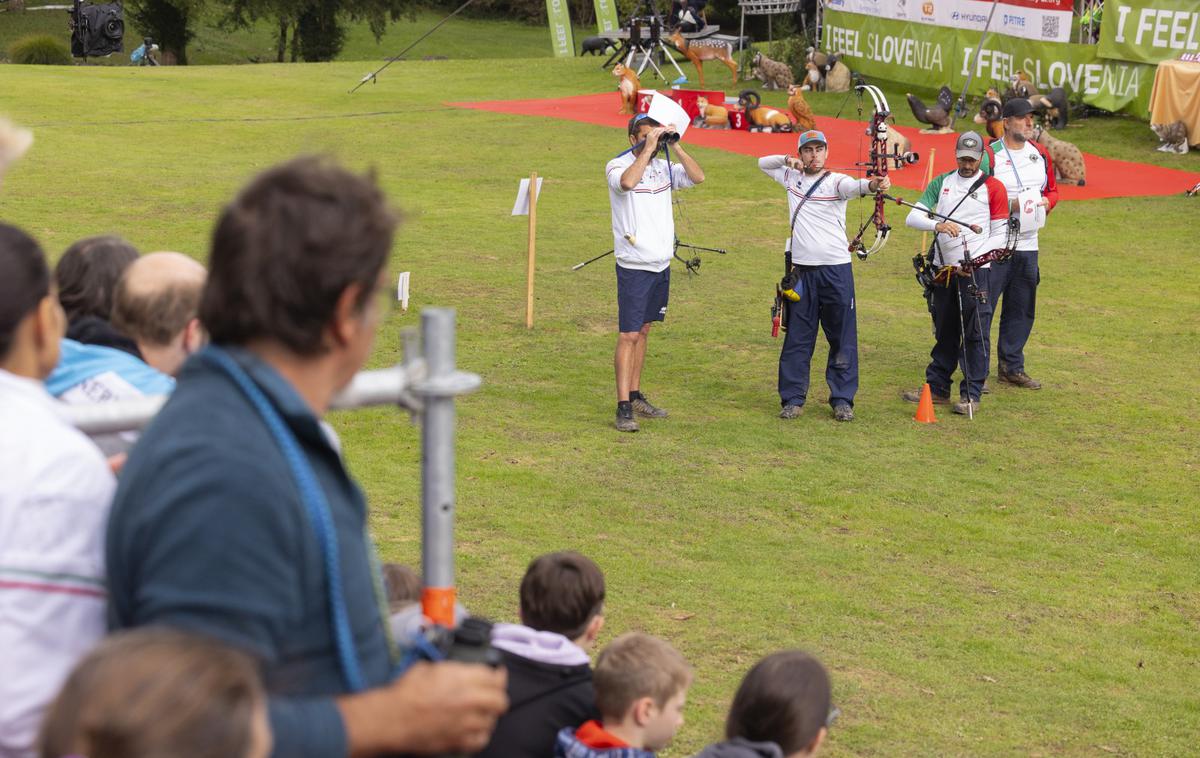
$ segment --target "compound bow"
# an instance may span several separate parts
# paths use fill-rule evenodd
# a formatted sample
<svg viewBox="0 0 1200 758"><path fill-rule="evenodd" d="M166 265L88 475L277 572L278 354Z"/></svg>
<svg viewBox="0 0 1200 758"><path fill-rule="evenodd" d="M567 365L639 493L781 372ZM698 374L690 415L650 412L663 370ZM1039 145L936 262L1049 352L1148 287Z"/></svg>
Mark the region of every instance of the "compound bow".
<svg viewBox="0 0 1200 758"><path fill-rule="evenodd" d="M865 134L871 138L867 161L856 163L857 167L866 167L865 175L868 179L888 177L889 163L899 167L917 162L918 156L914 153L901 151L898 145L889 152L888 139L889 129L888 120L892 115L886 97L878 87L867 83L854 86L859 98L859 111L861 115L863 92L871 96L874 108L873 113ZM872 215L862 225L849 245L850 252L854 252L860 260L865 260L872 254L879 251L886 245L891 229L886 221L884 208L886 199L893 199L880 190L875 193L875 203ZM876 235L869 248L861 240L870 225L875 227Z"/></svg>

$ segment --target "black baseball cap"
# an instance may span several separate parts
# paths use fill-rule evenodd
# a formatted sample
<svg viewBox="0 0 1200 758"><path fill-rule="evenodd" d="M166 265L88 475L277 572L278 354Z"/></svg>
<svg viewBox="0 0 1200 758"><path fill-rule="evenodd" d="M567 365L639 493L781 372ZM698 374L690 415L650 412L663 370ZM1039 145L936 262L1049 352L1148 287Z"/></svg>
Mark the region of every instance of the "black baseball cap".
<svg viewBox="0 0 1200 758"><path fill-rule="evenodd" d="M1033 108L1028 99L1022 98L1014 98L1004 103L1002 110L1002 117L1006 118L1011 117L1022 117L1032 112Z"/></svg>

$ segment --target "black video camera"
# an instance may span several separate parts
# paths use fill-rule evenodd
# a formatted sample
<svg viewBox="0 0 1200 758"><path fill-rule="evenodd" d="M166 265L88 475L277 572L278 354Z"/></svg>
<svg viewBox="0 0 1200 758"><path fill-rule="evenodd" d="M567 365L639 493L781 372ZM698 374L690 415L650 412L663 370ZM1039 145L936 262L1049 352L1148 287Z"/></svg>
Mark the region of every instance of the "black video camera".
<svg viewBox="0 0 1200 758"><path fill-rule="evenodd" d="M70 16L69 25L72 33L71 40L71 52L74 57L82 58L107 56L115 52L123 52L123 37L124 33L123 8L120 3L94 4L84 5L81 0L74 0L73 8L67 12Z"/></svg>

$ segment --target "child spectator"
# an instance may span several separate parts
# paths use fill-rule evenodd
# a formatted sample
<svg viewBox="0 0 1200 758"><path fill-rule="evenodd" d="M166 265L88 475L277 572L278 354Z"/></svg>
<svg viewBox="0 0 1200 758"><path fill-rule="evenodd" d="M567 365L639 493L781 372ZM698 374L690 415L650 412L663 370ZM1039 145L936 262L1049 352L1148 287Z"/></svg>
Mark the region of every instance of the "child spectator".
<svg viewBox="0 0 1200 758"><path fill-rule="evenodd" d="M617 638L600 654L594 674L596 704L601 716L599 721L588 721L576 730L566 727L559 732L554 752L555 758L653 758L656 751L667 746L684 722L682 711L692 678L691 669L682 655L664 640L640 633L628 633Z"/></svg>
<svg viewBox="0 0 1200 758"><path fill-rule="evenodd" d="M422 599L424 587L422 577L408 566L394 563L384 563L381 567L388 606L389 623L392 639L399 644L402 650L408 647L415 636L422 634L428 622L423 612ZM456 601L454 608L454 617L456 626L470 615L461 603Z"/></svg>
<svg viewBox="0 0 1200 758"><path fill-rule="evenodd" d="M837 711L831 709L831 686L828 674L820 662L806 653L794 650L779 652L764 658L747 673L734 698L726 724L726 741L708 746L695 758L807 758L817 752Z"/></svg>
<svg viewBox="0 0 1200 758"><path fill-rule="evenodd" d="M48 713L41 732L41 758L84 756L91 758L267 758L272 742L266 715L266 698L254 662L247 655L204 637L153 627L118 634L104 641L75 668Z"/></svg>
<svg viewBox="0 0 1200 758"><path fill-rule="evenodd" d="M528 567L520 586L520 624L496 624L491 642L502 654L508 673L509 710L499 719L490 744L476 758L543 758L563 727L571 731L597 715L589 654L604 623L605 584L603 574L595 563L577 552L558 552L537 557Z"/></svg>
<svg viewBox="0 0 1200 758"><path fill-rule="evenodd" d="M99 450L63 418L59 406L41 384L57 362L66 319L53 288L44 253L36 241L17 228L0 223L0 473L0 622L0 757L23 758L33 755L35 738L43 713L73 666L105 633L105 588L104 531L116 482Z"/></svg>
<svg viewBox="0 0 1200 758"><path fill-rule="evenodd" d="M421 577L411 568L405 565L390 563L386 563L381 566L385 585L389 611L393 615L404 611L412 606L421 602L421 598L423 583Z"/></svg>

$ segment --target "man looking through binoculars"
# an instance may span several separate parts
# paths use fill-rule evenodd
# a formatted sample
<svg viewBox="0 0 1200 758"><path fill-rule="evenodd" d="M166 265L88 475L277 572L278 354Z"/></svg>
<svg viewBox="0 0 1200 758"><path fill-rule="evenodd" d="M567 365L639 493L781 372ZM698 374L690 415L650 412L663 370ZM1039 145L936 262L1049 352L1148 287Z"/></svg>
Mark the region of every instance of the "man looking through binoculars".
<svg viewBox="0 0 1200 758"><path fill-rule="evenodd" d="M665 418L668 412L652 405L640 391L640 380L651 322L665 320L669 294L670 264L674 253L675 234L671 195L675 189L691 187L704 181L704 173L696 162L680 145L675 128L663 125L644 114L637 114L627 124L630 149L608 162L606 172L609 191L616 265L619 333L614 360L618 399L615 426L619 431L636 432L639 428L633 414L648 418ZM657 156L660 148L669 144L678 160L676 164Z"/></svg>

